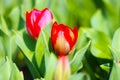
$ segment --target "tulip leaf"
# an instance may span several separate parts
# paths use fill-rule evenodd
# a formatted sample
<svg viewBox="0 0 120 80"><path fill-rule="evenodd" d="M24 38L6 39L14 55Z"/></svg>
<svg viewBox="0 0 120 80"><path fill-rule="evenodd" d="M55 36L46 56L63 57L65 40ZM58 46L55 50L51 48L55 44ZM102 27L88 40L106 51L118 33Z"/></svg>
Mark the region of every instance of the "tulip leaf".
<svg viewBox="0 0 120 80"><path fill-rule="evenodd" d="M54 76L54 73L56 68L57 60L56 56L52 53L51 53L48 63L46 66L46 71L45 80L53 80Z"/></svg>
<svg viewBox="0 0 120 80"><path fill-rule="evenodd" d="M85 36L91 40L90 52L91 50L92 55L98 58L111 59L112 57L110 50L108 46L110 46L111 42L109 38L102 32L94 29L84 29L84 34L87 35Z"/></svg>
<svg viewBox="0 0 120 80"><path fill-rule="evenodd" d="M91 77L86 74L87 73L82 72L80 73L71 75L68 80L85 80L83 79L88 80L92 80L89 78ZM86 77L86 78L85 79L85 77Z"/></svg>
<svg viewBox="0 0 120 80"><path fill-rule="evenodd" d="M13 34L14 35L10 34L12 35L6 35L4 32L0 35L2 36L1 39L1 43L2 41L1 47L3 44L3 48L5 52L3 53L9 57L9 58L14 59L16 54L17 46L15 42L15 35ZM2 50L2 47L1 48Z"/></svg>
<svg viewBox="0 0 120 80"><path fill-rule="evenodd" d="M5 50L3 44L3 40L1 36L0 38L0 58L4 57L5 55Z"/></svg>
<svg viewBox="0 0 120 80"><path fill-rule="evenodd" d="M11 28L12 29L13 29L17 30L20 18L20 10L18 6L14 8L13 8L9 15L8 14L8 18L10 21L6 23L9 23ZM16 17L13 17L14 16Z"/></svg>
<svg viewBox="0 0 120 80"><path fill-rule="evenodd" d="M19 79L20 80L24 80L23 77L22 72L18 72L20 71L18 70L16 65L14 63L12 66L11 76L10 74L10 79L8 80L15 80Z"/></svg>
<svg viewBox="0 0 120 80"><path fill-rule="evenodd" d="M33 8L32 4L32 0L26 0L24 1L23 2L21 8L21 15L23 19L24 21L25 19L25 15L26 11L29 11Z"/></svg>
<svg viewBox="0 0 120 80"><path fill-rule="evenodd" d="M16 43L18 46L23 52L25 56L27 65L28 65L28 67L30 70L34 78L36 78L40 77L40 75L35 65L35 63L33 63L33 54L35 53L28 49L28 48L24 42L23 37L24 30L20 32L16 32L16 36L15 39Z"/></svg>
<svg viewBox="0 0 120 80"><path fill-rule="evenodd" d="M50 38L50 33L47 33L50 32L50 28L49 28L50 26L49 27L45 27L42 32L42 35L45 47L45 65L49 64L48 63L48 60L50 56L50 50L49 52L50 45L49 47L50 42L49 44ZM49 31L47 30L49 29ZM46 31L47 31L48 32L46 32Z"/></svg>
<svg viewBox="0 0 120 80"><path fill-rule="evenodd" d="M40 79L33 79L36 80L42 80Z"/></svg>
<svg viewBox="0 0 120 80"><path fill-rule="evenodd" d="M5 59L1 61L3 61L1 65L0 66L0 80L9 80L11 69L11 63L8 58L9 57L5 57L2 59Z"/></svg>
<svg viewBox="0 0 120 80"><path fill-rule="evenodd" d="M110 71L110 65L111 64L108 63L100 65L101 68L109 73Z"/></svg>
<svg viewBox="0 0 120 80"><path fill-rule="evenodd" d="M1 63L3 64L0 63L0 80L16 80L17 79L24 80L23 77L23 76L19 71L17 67L12 61L10 61L12 60L7 57L2 57L4 58L0 58L0 62L3 62ZM2 59L2 60L1 61L1 59Z"/></svg>
<svg viewBox="0 0 120 80"><path fill-rule="evenodd" d="M8 27L6 22L5 21L4 17L2 16L0 16L0 30L2 31L7 35L9 35L8 31Z"/></svg>
<svg viewBox="0 0 120 80"><path fill-rule="evenodd" d="M6 54L9 58L13 59L12 58L14 59L16 54L17 46L15 42L15 35L11 35L9 36L4 36L4 44L5 42L4 46L5 45Z"/></svg>
<svg viewBox="0 0 120 80"><path fill-rule="evenodd" d="M113 65L112 70L110 74L109 80L120 80L120 75L119 77L120 71L120 64L115 61L113 61Z"/></svg>
<svg viewBox="0 0 120 80"><path fill-rule="evenodd" d="M88 48L91 42L90 40L87 44L87 45L84 46L84 47L77 51L72 60L70 63L71 67L71 72L73 73L78 71L81 67L81 63L86 51Z"/></svg>
<svg viewBox="0 0 120 80"><path fill-rule="evenodd" d="M103 11L103 10L97 10L96 13L93 16L91 20L92 27L103 32L108 35L109 37L112 37L113 34L118 25L118 21L116 20L118 16L119 15L113 12L113 14L110 15L110 13L108 13L107 11ZM112 15L112 17L111 16ZM109 17L110 16L110 17Z"/></svg>
<svg viewBox="0 0 120 80"><path fill-rule="evenodd" d="M36 58L37 65L39 67L41 66L41 62L42 62L43 56L45 55L45 57L47 57L48 58L50 56L50 52L49 52L49 38L50 38L50 28L49 28L50 26L46 26L41 32L39 36L38 40L37 39L36 48L35 48L35 58ZM46 58L45 59L46 59ZM46 60L47 61L47 60Z"/></svg>
<svg viewBox="0 0 120 80"><path fill-rule="evenodd" d="M30 51L24 42L23 37L23 32L25 31L20 31L22 32L16 32L16 36L15 39L16 43L23 52L26 57L31 61L32 61L33 53L34 52Z"/></svg>
<svg viewBox="0 0 120 80"><path fill-rule="evenodd" d="M52 2L48 0L49 1L40 0L36 0L35 3L35 7L39 9L43 9L43 8L48 6L49 2L50 3ZM44 4L43 5L43 3L44 3Z"/></svg>
<svg viewBox="0 0 120 80"><path fill-rule="evenodd" d="M84 46L89 42L89 39L87 39L83 31L84 28L81 27L78 32L78 36L79 36L75 47L76 49L77 50L78 50Z"/></svg>
<svg viewBox="0 0 120 80"><path fill-rule="evenodd" d="M112 44L112 48L118 53L120 53L120 28L118 28L115 33L113 37ZM116 54L118 57L120 60L120 54Z"/></svg>

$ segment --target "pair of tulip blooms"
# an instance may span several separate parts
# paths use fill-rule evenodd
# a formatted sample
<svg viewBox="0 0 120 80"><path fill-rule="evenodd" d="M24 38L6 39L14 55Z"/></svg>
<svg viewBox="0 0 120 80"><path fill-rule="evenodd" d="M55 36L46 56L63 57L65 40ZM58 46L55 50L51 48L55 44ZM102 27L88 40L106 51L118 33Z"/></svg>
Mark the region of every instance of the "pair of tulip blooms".
<svg viewBox="0 0 120 80"><path fill-rule="evenodd" d="M59 57L58 62L57 68L55 75L55 80L63 80L69 76L70 74L70 70L69 61L67 57L65 55L69 54L70 50L71 51L75 44L77 40L78 36L78 31L77 26L76 28L75 26L73 30L67 26L63 24L57 24L57 22L54 22L52 26L51 33L51 40L53 48ZM43 9L42 11L36 10L38 9L34 9L30 12L26 12L26 27L29 34L33 39L37 39L42 29L52 21L53 17L53 16L49 9L47 8ZM58 72L57 71L61 70L60 71L62 70L64 72L60 74L62 75L66 75L64 77L60 77L58 74L60 73ZM67 75L66 73L67 71Z"/></svg>
<svg viewBox="0 0 120 80"><path fill-rule="evenodd" d="M77 27L73 27L75 28L73 30L67 26L63 24L57 24L57 22L54 22L52 26L51 33L51 40L53 48L58 55L67 55L73 47L75 44L77 40L78 36L78 32ZM43 9L42 11L40 11L36 9L34 9L30 12L26 12L26 24L27 30L29 34L33 39L37 39L42 29L52 21L53 17L52 13L50 11L48 8Z"/></svg>

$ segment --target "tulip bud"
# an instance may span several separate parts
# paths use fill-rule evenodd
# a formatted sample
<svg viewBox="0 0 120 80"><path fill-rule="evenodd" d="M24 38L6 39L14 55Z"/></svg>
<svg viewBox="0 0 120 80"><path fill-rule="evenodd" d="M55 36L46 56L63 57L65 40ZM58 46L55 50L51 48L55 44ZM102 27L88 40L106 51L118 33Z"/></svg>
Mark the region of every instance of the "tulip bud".
<svg viewBox="0 0 120 80"><path fill-rule="evenodd" d="M43 9L45 10L40 11L36 9L34 9L30 12L26 12L26 27L29 34L33 39L37 39L42 28L43 28L49 23L50 23L53 18L52 14L49 10L48 8Z"/></svg>
<svg viewBox="0 0 120 80"><path fill-rule="evenodd" d="M60 54L64 54L64 55L68 54L75 44L77 40L78 36L78 31L77 27L73 27L75 28L73 30L67 26L63 24L59 24L59 26L56 22L52 25L51 36L52 45L56 53L58 53L60 56Z"/></svg>
<svg viewBox="0 0 120 80"><path fill-rule="evenodd" d="M58 61L56 68L54 79L55 80L67 80L70 75L70 68L69 61L67 56L59 56Z"/></svg>

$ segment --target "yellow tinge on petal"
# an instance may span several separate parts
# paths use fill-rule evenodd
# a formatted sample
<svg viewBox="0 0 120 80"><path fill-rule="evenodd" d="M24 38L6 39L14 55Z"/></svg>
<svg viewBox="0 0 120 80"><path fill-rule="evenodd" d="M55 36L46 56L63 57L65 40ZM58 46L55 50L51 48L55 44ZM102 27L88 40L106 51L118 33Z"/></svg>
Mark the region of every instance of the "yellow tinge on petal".
<svg viewBox="0 0 120 80"><path fill-rule="evenodd" d="M59 53L63 53L67 54L70 50L70 46L67 40L65 39L64 34L62 31L60 31L57 38L55 46L55 50L59 52Z"/></svg>

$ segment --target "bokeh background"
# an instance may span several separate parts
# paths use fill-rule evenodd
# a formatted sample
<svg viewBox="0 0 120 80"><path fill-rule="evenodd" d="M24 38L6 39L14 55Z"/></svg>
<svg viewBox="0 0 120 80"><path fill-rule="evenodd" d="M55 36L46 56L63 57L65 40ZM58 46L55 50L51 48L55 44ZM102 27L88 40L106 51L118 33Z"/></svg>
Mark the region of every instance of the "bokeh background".
<svg viewBox="0 0 120 80"><path fill-rule="evenodd" d="M54 17L54 21L57 21L58 23L62 23L67 25L71 27L72 29L75 25L76 26L79 28L93 28L99 30L103 32L111 39L113 38L113 35L115 31L120 25L120 1L118 0L0 0L0 77L9 75L10 74L13 67L10 67L14 65L16 65L14 67L19 69L21 71L23 71L24 79L27 80L32 80L32 76L29 71L27 66L24 60L24 57L21 51L17 46L14 39L15 35L15 32L18 31L22 30L26 28L25 23L25 17L26 11L30 11L35 8L41 10L47 7L50 9ZM7 63L5 62L7 59ZM5 69L7 70L2 70Z"/></svg>

